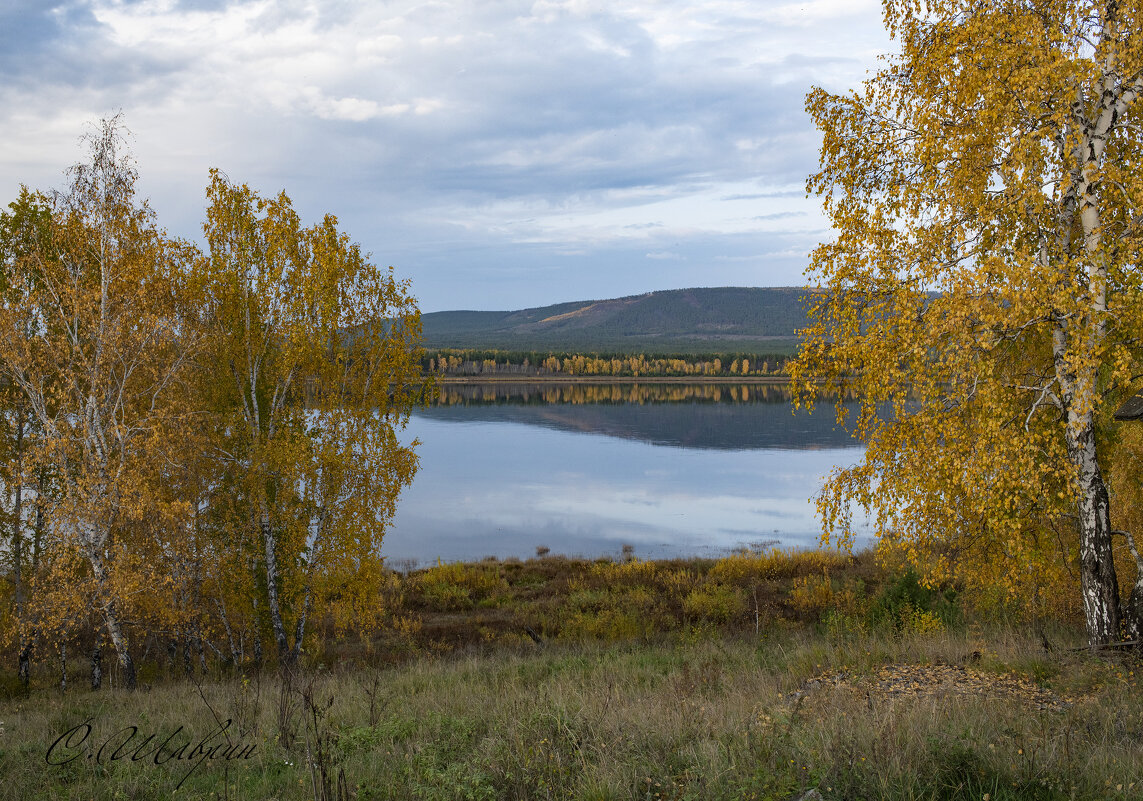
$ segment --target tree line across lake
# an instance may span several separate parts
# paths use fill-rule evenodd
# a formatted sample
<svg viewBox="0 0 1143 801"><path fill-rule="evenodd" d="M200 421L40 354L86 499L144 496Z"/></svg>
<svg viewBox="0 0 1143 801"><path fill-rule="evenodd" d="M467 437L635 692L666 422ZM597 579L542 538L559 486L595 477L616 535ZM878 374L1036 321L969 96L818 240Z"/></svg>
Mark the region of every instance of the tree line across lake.
<svg viewBox="0 0 1143 801"><path fill-rule="evenodd" d="M426 352L421 359L422 370L427 374L446 376L510 376L533 377L566 376L665 377L754 377L787 375L785 368L787 356L741 352L688 355L682 354L658 356L620 353L587 353L485 350L441 350Z"/></svg>

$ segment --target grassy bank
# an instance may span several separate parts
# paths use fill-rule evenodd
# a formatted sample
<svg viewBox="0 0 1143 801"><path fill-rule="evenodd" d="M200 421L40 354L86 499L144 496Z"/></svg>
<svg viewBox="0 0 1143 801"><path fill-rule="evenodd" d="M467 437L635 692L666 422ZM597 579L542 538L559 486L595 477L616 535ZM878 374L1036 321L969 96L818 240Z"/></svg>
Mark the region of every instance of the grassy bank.
<svg viewBox="0 0 1143 801"><path fill-rule="evenodd" d="M390 577L390 624L367 637L329 639L293 677L247 670L175 679L160 671L137 693L52 689L43 675L30 694L0 703L0 798L86 798L378 799L795 799L812 789L832 799L1128 799L1141 797L1143 713L1134 655L1081 652L1082 631L974 621L948 593L928 593L906 577L882 575L868 559L827 555L754 554L720 561L589 563L556 558L441 566ZM228 719L232 725L203 745L217 754L192 770L194 745ZM56 738L87 720L90 726L54 748L52 766L44 759ZM185 727L157 757L151 750L180 726ZM220 759L228 735L233 759ZM159 736L140 751L144 735Z"/></svg>

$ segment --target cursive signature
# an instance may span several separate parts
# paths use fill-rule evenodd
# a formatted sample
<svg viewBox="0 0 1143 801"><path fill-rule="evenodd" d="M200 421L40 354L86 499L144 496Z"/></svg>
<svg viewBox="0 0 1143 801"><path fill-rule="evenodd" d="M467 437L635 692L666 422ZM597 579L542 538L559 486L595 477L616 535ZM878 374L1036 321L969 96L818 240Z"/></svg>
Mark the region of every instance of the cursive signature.
<svg viewBox="0 0 1143 801"><path fill-rule="evenodd" d="M206 760L220 759L228 761L252 758L256 745L232 741L226 733L233 723L229 718L195 743L181 725L160 742L158 733L142 735L138 726L126 726L112 733L101 741L91 741L93 730L91 718L62 733L47 750L45 758L48 765L64 765L81 758L92 760L97 764L105 764L125 759L135 762L151 761L156 765L185 762L191 763L175 788L179 789L189 776Z"/></svg>

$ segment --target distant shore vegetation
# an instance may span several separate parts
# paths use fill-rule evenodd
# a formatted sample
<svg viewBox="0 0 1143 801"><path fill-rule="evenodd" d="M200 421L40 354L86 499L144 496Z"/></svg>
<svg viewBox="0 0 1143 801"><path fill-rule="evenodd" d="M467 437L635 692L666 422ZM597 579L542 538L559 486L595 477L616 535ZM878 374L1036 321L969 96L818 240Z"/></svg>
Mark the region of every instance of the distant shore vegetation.
<svg viewBox="0 0 1143 801"><path fill-rule="evenodd" d="M788 356L775 353L753 353L741 352L650 356L640 353L607 352L601 353L451 349L438 349L426 352L422 358L422 368L426 374L447 377L468 376L538 378L580 376L631 378L656 377L696 378L719 377L734 378L755 377L787 377L786 364Z"/></svg>

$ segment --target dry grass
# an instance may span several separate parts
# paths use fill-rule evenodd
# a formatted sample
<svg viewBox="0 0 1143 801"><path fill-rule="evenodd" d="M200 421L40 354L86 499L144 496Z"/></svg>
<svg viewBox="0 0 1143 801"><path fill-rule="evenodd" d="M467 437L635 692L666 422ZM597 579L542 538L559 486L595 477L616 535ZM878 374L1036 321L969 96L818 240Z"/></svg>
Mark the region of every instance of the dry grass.
<svg viewBox="0 0 1143 801"><path fill-rule="evenodd" d="M442 564L393 576L390 619L405 621L406 639L393 637L394 625L381 632L365 632L379 661L398 655L508 645L529 641L529 630L547 640L622 640L653 637L678 631L715 627L722 633L757 633L766 628L798 627L818 621L826 609L856 613L855 599L868 597L882 581L871 554L844 555L836 552L775 550L736 554L720 560L702 559L643 561L636 559L588 560L551 556L523 561L490 559L471 564ZM323 647L329 664L345 656L345 643L328 632Z"/></svg>
<svg viewBox="0 0 1143 801"><path fill-rule="evenodd" d="M278 678L217 680L201 690L185 682L136 693L43 692L3 707L0 771L6 778L1 798L151 798L169 796L188 765L105 760L44 769L44 753L56 735L90 717L99 739L128 724L168 734L182 724L199 736L209 730L213 712L235 719L235 735L258 746L253 758L229 764L206 763L178 791L188 797L315 798L306 746L322 734L331 745L328 768L360 799L575 798L653 799L788 798L815 787L827 798L974 799L1139 798L1142 769L1143 706L1133 663L1076 653L1062 657L1038 653L1032 639L968 633L865 637L846 646L803 632L751 639L686 637L651 643L557 645L475 656L426 658L391 669L347 668L305 676L323 716L316 728L306 726L304 702L282 718ZM948 674L957 674L966 686L949 687Z"/></svg>
<svg viewBox="0 0 1143 801"><path fill-rule="evenodd" d="M610 564L550 559L437 567L402 578L397 615L406 629L356 645L330 642L304 673L286 684L270 673L216 677L201 686L174 680L134 694L73 690L63 696L42 684L29 696L0 703L0 799L146 799L164 797L250 799L336 798L339 778L346 798L378 799L791 799L814 787L827 799L1130 799L1143 797L1143 709L1137 656L1069 651L1083 640L1078 632L1049 628L1055 652L1043 651L1039 634L1023 627L914 626L920 606L891 607L892 615L873 615L893 588L863 561L830 562L794 555L794 566L767 565L767 557L740 558L722 568L712 562ZM45 766L47 748L65 730L90 719L95 743L127 725L166 736L181 725L198 739L215 727L215 717L234 721L227 733L256 748L250 760L204 762L174 791L190 765L184 760L82 758L63 766ZM521 625L542 629L539 643L518 631ZM385 642L400 646L400 659L379 650Z"/></svg>

